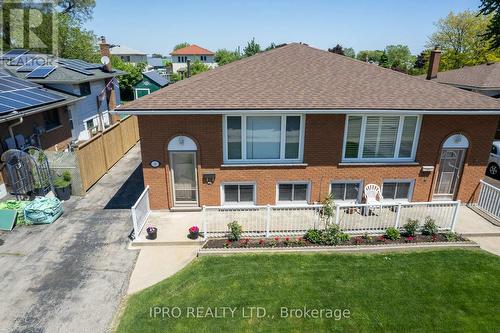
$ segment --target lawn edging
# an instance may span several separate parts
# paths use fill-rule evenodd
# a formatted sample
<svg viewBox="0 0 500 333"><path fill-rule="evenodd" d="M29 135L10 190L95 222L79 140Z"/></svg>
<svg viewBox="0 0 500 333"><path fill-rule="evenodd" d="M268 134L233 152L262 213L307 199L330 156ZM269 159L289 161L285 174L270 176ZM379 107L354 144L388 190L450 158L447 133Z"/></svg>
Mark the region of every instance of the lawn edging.
<svg viewBox="0 0 500 333"><path fill-rule="evenodd" d="M213 248L201 248L198 252L198 256L209 256L226 255L248 253L254 254L263 253L296 253L300 254L324 252L328 253L332 253L379 252L401 252L426 249L438 249L461 248L480 248L479 244L469 240L466 241L450 242L422 243L406 244L367 245L351 245L329 246L311 246L297 247L257 248L221 248L217 249Z"/></svg>

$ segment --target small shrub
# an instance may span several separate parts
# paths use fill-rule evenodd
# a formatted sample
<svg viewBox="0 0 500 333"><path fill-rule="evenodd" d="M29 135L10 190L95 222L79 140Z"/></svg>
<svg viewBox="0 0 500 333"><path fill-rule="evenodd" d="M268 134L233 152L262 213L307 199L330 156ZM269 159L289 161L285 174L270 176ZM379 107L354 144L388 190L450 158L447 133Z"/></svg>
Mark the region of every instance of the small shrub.
<svg viewBox="0 0 500 333"><path fill-rule="evenodd" d="M228 239L231 241L237 241L241 238L242 230L242 226L236 221L234 221L228 224L229 232Z"/></svg>
<svg viewBox="0 0 500 333"><path fill-rule="evenodd" d="M399 230L393 227L388 227L390 228L386 229L385 237L388 239L392 240L396 240L400 239L400 234Z"/></svg>
<svg viewBox="0 0 500 333"><path fill-rule="evenodd" d="M322 232L318 230L314 229L310 229L305 233L304 238L305 239L314 244L320 244L321 242L322 237Z"/></svg>
<svg viewBox="0 0 500 333"><path fill-rule="evenodd" d="M422 234L427 235L433 235L437 234L438 230L438 226L436 224L434 219L433 219L429 216L428 215L425 219L425 222L422 228Z"/></svg>
<svg viewBox="0 0 500 333"><path fill-rule="evenodd" d="M340 241L339 237L340 233L340 229L337 225L333 224L326 227L321 236L321 243L327 245L337 245Z"/></svg>
<svg viewBox="0 0 500 333"><path fill-rule="evenodd" d="M350 236L348 234L344 233L340 233L339 236L339 241L342 242L348 242L350 240Z"/></svg>
<svg viewBox="0 0 500 333"><path fill-rule="evenodd" d="M419 226L419 220L417 219L408 219L407 222L403 227L404 227L406 236L415 236Z"/></svg>
<svg viewBox="0 0 500 333"><path fill-rule="evenodd" d="M233 242L229 240L226 240L225 244L224 242L224 248L228 248L231 247L232 243Z"/></svg>
<svg viewBox="0 0 500 333"><path fill-rule="evenodd" d="M449 232L445 234L445 237L447 241L452 242L457 241L459 239L459 235L457 233L453 232Z"/></svg>

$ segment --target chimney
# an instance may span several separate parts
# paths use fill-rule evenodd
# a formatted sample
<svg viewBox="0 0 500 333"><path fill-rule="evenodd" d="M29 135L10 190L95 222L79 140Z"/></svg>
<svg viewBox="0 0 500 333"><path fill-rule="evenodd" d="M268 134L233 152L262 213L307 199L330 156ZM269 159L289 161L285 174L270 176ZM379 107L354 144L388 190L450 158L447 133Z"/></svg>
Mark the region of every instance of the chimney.
<svg viewBox="0 0 500 333"><path fill-rule="evenodd" d="M106 91L108 102L108 110L113 111L116 107L116 95L115 97L116 92L114 88L114 83L111 81L116 80L113 78L109 78L104 80L107 88ZM104 71L108 72L112 72L110 45L106 42L106 38L102 35L100 38L100 53L101 57L105 56L109 58L109 62L103 66ZM112 124L118 122L121 118L117 115L113 114L110 119Z"/></svg>
<svg viewBox="0 0 500 333"><path fill-rule="evenodd" d="M101 36L100 39L100 45L99 43L100 49L100 53L101 57L105 56L111 59L110 46L111 45L107 43L106 40L105 36ZM109 63L105 65L104 66L107 72L111 72L112 70L111 61L109 61Z"/></svg>
<svg viewBox="0 0 500 333"><path fill-rule="evenodd" d="M191 64L191 60L189 59L187 59L187 77L188 79L191 75L191 67L190 69Z"/></svg>
<svg viewBox="0 0 500 333"><path fill-rule="evenodd" d="M426 79L429 80L436 78L437 78L438 73L441 54L441 49L440 51L439 46L435 46L434 50L432 50L430 56L429 61L429 65Z"/></svg>

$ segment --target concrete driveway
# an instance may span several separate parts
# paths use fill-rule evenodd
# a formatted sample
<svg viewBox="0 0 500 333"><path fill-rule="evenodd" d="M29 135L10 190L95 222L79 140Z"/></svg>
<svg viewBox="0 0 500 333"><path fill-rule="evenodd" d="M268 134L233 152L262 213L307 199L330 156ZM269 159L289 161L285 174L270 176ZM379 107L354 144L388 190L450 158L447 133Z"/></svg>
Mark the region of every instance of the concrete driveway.
<svg viewBox="0 0 500 333"><path fill-rule="evenodd" d="M0 332L91 332L96 333L108 330L121 300L128 287L128 281L138 253L127 249L129 234L132 228L129 208L139 195L143 187L141 170L138 166L140 162L140 149L138 144L102 178L89 192L85 198L73 198L64 204L65 212L54 224L37 226L17 227L11 233L4 232L0 234L0 315Z"/></svg>

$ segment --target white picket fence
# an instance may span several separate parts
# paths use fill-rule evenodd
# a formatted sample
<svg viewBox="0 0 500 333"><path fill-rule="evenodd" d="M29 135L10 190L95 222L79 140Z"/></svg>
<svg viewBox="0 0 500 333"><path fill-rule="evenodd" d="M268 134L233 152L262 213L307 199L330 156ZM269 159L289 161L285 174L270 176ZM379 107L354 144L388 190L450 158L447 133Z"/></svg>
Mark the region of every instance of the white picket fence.
<svg viewBox="0 0 500 333"><path fill-rule="evenodd" d="M481 188L480 189L478 202L476 206L478 208L483 212L492 217L500 221L500 189L492 185L481 180L480 183Z"/></svg>
<svg viewBox="0 0 500 333"><path fill-rule="evenodd" d="M149 186L146 187L136 202L131 208L133 226L134 232L134 236L137 238L142 230L151 212L149 200Z"/></svg>
<svg viewBox="0 0 500 333"><path fill-rule="evenodd" d="M203 224L202 229L207 237L224 237L228 231L227 224L235 220L243 227L243 237L259 237L303 235L309 229L315 228L320 229L324 228L327 222L322 217L322 205L298 205L274 206L269 205L265 206L204 206L202 212ZM334 220L328 222L337 224L343 231L351 234L364 233L383 233L389 227L395 227L401 229L408 219L417 219L422 226L427 216L434 219L440 230L453 230L457 220L460 201L440 202L383 203L378 205L356 204L343 204L337 205Z"/></svg>

